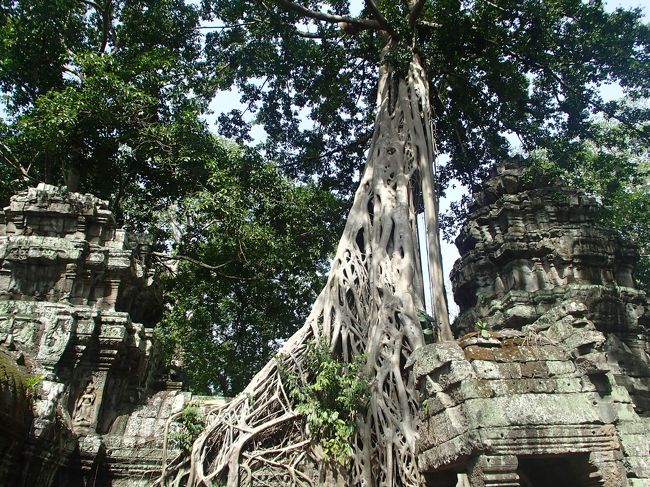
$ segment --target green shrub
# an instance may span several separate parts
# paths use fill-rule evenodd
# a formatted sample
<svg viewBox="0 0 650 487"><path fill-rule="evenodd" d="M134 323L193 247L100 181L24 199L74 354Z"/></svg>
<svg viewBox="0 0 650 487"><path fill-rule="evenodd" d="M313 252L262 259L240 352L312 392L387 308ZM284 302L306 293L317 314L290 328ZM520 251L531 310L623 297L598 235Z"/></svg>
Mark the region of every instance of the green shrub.
<svg viewBox="0 0 650 487"><path fill-rule="evenodd" d="M342 464L346 464L352 454L351 438L357 427L356 421L359 414L364 413L370 396L369 381L363 377L360 370L366 359L365 355L358 356L352 363L346 363L331 355L327 342L321 341L311 346L307 353L302 375L289 371L278 361L288 394L295 404L295 411L304 418L314 440L320 443L326 457Z"/></svg>

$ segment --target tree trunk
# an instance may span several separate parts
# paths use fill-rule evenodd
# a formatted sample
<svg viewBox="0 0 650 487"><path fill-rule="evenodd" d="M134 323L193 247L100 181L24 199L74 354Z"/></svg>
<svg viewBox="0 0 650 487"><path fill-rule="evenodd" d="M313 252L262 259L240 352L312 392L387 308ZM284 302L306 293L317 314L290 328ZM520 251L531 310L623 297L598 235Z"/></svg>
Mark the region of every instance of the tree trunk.
<svg viewBox="0 0 650 487"><path fill-rule="evenodd" d="M404 368L409 355L424 343L416 311L423 308L423 287L418 250L415 200L419 192L419 171L429 171L434 152L427 81L419 59L415 57L404 80L386 65L381 69L378 93L378 110L371 149L330 273L328 283L319 296L305 325L286 342L277 359L283 362L283 368L298 371L310 344L325 338L333 353L347 361L366 353L365 370L371 378L371 397L367 413L360 418L353 442L354 457L345 475L323 460L320 448L312 442L304 423L295 412L284 389L277 362L273 359L257 374L246 389L221 411L195 444L192 454L191 485L211 485L211 479L226 481L228 486L263 485L272 478L274 484L318 486L326 481L351 486L419 486L420 480L415 451L419 405L413 375Z"/></svg>
<svg viewBox="0 0 650 487"><path fill-rule="evenodd" d="M436 190L437 179L434 165L435 153L422 155L420 164L422 175L422 190L425 214L425 224L428 248L427 254L429 273L429 286L436 325L436 336L439 341L454 340L450 325L447 298L445 290L438 216L439 216L438 196ZM424 125L424 131L432 130L432 124ZM433 140L433 133L427 135L428 139Z"/></svg>

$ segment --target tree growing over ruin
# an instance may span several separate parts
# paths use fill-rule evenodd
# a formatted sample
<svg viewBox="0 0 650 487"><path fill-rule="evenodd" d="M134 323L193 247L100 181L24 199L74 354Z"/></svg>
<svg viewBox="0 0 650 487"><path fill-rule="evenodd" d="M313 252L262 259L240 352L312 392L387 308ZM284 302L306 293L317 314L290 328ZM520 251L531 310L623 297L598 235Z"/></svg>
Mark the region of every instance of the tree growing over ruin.
<svg viewBox="0 0 650 487"><path fill-rule="evenodd" d="M318 485L324 482L369 486L420 485L415 450L418 404L414 381L406 365L410 354L424 342L418 314L423 298L415 216L421 205L425 210L429 235L430 265L437 266L437 200L440 174L432 165L440 149L452 156L446 171L471 183L486 165L508 155L507 133L519 137L525 150L544 145L559 158L571 156L589 136L593 114L616 118L627 129L646 137L645 114L631 113L615 103L604 103L594 86L617 79L632 96L648 95L648 28L639 22L640 12L604 12L601 1L462 1L454 0L366 1L359 16L350 16L348 1L215 1L207 3L220 23L208 41L208 52L217 68L236 65L235 80L269 133L268 151L295 151L283 160L296 176L325 178L341 191L356 168L346 154L370 140L367 159L328 280L303 328L287 341L277 359L268 363L237 398L221 411L195 444L189 462L181 460L167 473L185 476L190 485L260 485L273 484ZM344 364L363 360L362 372L370 384L369 404L357 411L350 459L343 463L329 462L308 418L301 417L288 383L315 380L306 364L314 343L324 342ZM439 338L449 337L439 269L434 269L432 282ZM236 137L246 137L240 112L222 119L222 127ZM316 125L302 130L296 115L309 111ZM353 102L342 102L336 115L331 105L352 95ZM374 109L374 125L368 130L366 114ZM370 74L379 65L378 77ZM330 157L341 165L330 166Z"/></svg>

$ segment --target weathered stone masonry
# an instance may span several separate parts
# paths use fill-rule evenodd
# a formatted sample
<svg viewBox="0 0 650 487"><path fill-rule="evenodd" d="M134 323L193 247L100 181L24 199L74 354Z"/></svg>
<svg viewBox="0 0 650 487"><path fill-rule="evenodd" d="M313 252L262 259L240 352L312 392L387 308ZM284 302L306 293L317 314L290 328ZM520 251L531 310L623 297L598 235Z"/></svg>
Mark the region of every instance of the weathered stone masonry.
<svg viewBox="0 0 650 487"><path fill-rule="evenodd" d="M118 229L105 201L46 185L39 185L15 196L0 215L0 430L0 485L14 486L123 485L148 485L160 469L162 440L165 424L170 415L181 410L191 399L191 394L179 390L181 384L165 381L161 375L152 336L153 328L161 313L160 299L154 285L152 270L148 264L149 244Z"/></svg>
<svg viewBox="0 0 650 487"><path fill-rule="evenodd" d="M469 219L456 242L462 254L452 273L455 294L461 313L454 325L458 341L424 346L408 362L419 379L422 404L418 446L419 463L428 486L456 486L457 474L464 474L471 486L602 486L650 486L650 419L649 301L634 285L633 271L638 255L635 247L598 223L597 200L537 178L528 178L522 167L506 165L499 167L476 199ZM149 261L149 243L118 229L105 201L43 185L16 195L0 215L0 486L146 486L160 473L164 430L169 417L195 399L161 372L151 331L162 312ZM489 333L477 333L477 323L490 328Z"/></svg>
<svg viewBox="0 0 650 487"><path fill-rule="evenodd" d="M452 273L455 296L462 312L454 325L460 341L431 345L418 350L410 361L420 381L423 403L418 458L430 486L455 486L457 473L467 474L471 486L650 486L648 327L649 304L645 294L634 288L633 270L638 254L634 247L597 222L598 204L594 199L539 179L530 181L522 167L507 165L498 168L476 200L469 219L456 242L462 254ZM489 335L475 332L478 322L491 328Z"/></svg>

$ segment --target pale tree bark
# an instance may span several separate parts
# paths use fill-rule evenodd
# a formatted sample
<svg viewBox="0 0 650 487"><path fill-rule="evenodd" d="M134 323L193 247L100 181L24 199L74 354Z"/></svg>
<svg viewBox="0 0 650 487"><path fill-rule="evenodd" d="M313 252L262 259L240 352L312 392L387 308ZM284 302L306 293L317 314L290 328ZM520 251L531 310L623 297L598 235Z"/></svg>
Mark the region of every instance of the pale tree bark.
<svg viewBox="0 0 650 487"><path fill-rule="evenodd" d="M189 464L181 459L165 472L178 472L174 480L169 473L160 481L174 486L186 473L189 486L208 486L226 482L229 487L256 485L330 485L376 487L419 486L421 482L415 448L417 438L419 405L414 377L405 365L412 352L425 343L417 312L424 307L422 273L419 259L416 216L416 201L422 183L429 247L428 259L439 340L452 338L447 316L438 232L438 211L433 168L435 148L427 78L419 58L415 54L404 78L386 64L380 70L376 117L373 138L366 165L327 282L304 326L288 340L275 360L270 361L253 379L246 389L224 408L214 413L214 419L195 443ZM352 446L353 456L346 467L325 460L322 448L311 435L307 424L296 411L283 382L287 373L302 374L309 348L324 339L333 354L348 363L363 355L365 359L364 373L371 379L371 392L367 412L358 415ZM287 0L278 0L281 5L311 19L382 30L396 43L395 36L373 0L364 0L374 19L351 19L316 12ZM414 0L408 21L412 26L416 21L424 1Z"/></svg>
<svg viewBox="0 0 650 487"><path fill-rule="evenodd" d="M427 241L427 257L429 272L429 287L436 325L436 336L439 341L453 340L449 319L448 306L444 281L444 273L443 269L438 216L439 216L439 208L436 188L437 180L434 162L436 153L430 155L422 156L421 164L422 170L422 176L421 180ZM422 128L428 130L432 126ZM429 137L434 140L432 133Z"/></svg>
<svg viewBox="0 0 650 487"><path fill-rule="evenodd" d="M404 367L410 354L425 342L416 311L423 308L423 287L418 250L415 199L419 193L420 170L429 170L434 150L427 79L419 59L416 55L404 80L387 66L380 71L377 113L374 134L366 165L328 280L304 326L287 341L276 360L270 361L254 378L246 389L221 411L195 444L191 456L189 485L212 485L219 481L231 486L283 484L317 486L323 483L366 487L418 486L421 482L415 451L418 427L417 420L419 406L413 374ZM325 339L333 353L347 362L362 354L366 355L365 372L371 379L371 393L366 414L359 417L353 443L353 457L344 472L323 459L322 449L313 441L305 424L296 412L284 386L277 360L283 361L283 369L300 371L310 344Z"/></svg>

